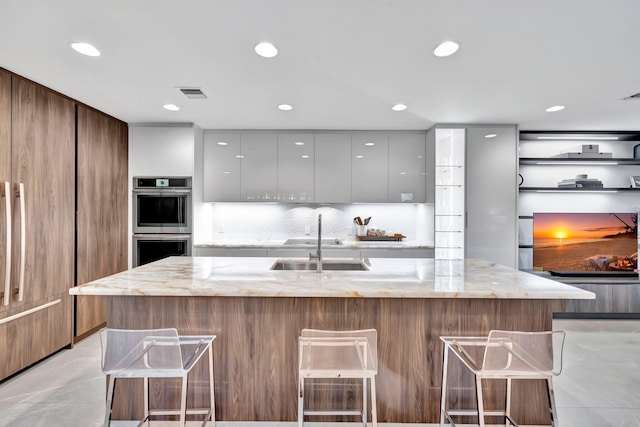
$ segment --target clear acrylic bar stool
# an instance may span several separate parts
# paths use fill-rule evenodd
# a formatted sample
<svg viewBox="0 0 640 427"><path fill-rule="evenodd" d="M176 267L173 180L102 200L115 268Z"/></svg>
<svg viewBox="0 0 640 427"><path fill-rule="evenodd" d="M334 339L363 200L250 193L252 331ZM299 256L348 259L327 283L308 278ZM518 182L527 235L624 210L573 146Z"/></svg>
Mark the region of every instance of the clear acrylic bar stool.
<svg viewBox="0 0 640 427"><path fill-rule="evenodd" d="M525 332L492 330L487 337L439 337L445 343L444 350L440 426L449 423L455 427L454 416L477 416L480 427L485 427L485 417L504 417L505 421L504 425L518 426L511 416L511 380L522 379L544 379L547 387L552 427L557 427L558 423L552 381L553 375L559 375L562 369L562 354L565 336L565 331ZM450 409L447 404L448 366L450 354L459 358L465 368L471 371L475 376L476 398L477 409ZM506 398L504 410L484 410L482 383L486 379L506 379ZM479 347L482 351L482 364L478 364L478 357L473 355ZM554 348L558 355L554 366Z"/></svg>
<svg viewBox="0 0 640 427"><path fill-rule="evenodd" d="M303 427L305 416L340 415L356 415L361 417L362 425L366 427L368 418L367 403L367 378L370 382L371 412L372 427L377 427L376 395L375 378L377 371L377 333L375 329L344 331L335 331L303 329L299 338L299 375L298 398L298 426ZM362 379L362 410L310 410L304 408L305 379L327 379L329 378L352 379Z"/></svg>
<svg viewBox="0 0 640 427"><path fill-rule="evenodd" d="M102 351L102 370L109 378L104 427L110 426L115 380L123 378L144 378L144 417L139 426L146 422L150 422L152 416L179 415L180 426L185 427L186 415L204 415L203 427L209 419L215 426L215 413L212 343L216 336L179 336L175 328L140 330L129 330L104 328L100 332ZM208 351L208 374L210 407L199 409L186 409L188 374L196 364ZM181 378L180 409L149 409L149 378Z"/></svg>

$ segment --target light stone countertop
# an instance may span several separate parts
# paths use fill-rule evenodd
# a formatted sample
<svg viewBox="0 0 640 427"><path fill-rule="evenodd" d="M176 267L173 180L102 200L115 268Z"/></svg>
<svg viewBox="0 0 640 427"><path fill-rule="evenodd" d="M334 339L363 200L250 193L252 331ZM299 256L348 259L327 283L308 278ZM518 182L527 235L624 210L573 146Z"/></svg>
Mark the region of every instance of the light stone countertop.
<svg viewBox="0 0 640 427"><path fill-rule="evenodd" d="M278 258L171 257L71 288L70 295L154 296L309 297L418 298L478 298L501 299L595 299L593 293L483 260L388 259L384 258L368 258L370 271L326 271L319 275L316 271L274 271L269 269Z"/></svg>

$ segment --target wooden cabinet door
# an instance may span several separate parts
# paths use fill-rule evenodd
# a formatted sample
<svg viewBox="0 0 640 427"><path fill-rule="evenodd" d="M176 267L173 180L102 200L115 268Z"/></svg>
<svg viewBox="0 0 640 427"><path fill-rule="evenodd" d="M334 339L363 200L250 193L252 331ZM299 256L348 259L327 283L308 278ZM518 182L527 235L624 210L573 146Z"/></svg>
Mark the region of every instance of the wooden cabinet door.
<svg viewBox="0 0 640 427"><path fill-rule="evenodd" d="M70 344L71 340L71 328L73 311L71 299L67 292L52 296L35 307L35 311L27 315L19 317L7 322L0 324L0 354L2 358L0 365L0 380L21 370L61 349ZM17 315L20 309L18 306L18 310L10 310L8 315Z"/></svg>
<svg viewBox="0 0 640 427"><path fill-rule="evenodd" d="M14 77L12 103L12 172L14 198L13 207L13 289L18 288L21 265L24 261L24 286L23 302L13 300L12 304L26 304L39 301L48 296L64 293L73 285L74 268L75 164L75 106L73 102L39 85ZM20 182L24 185L23 199L25 216L21 216ZM21 244L21 224L26 230L24 245ZM21 251L26 255L22 260Z"/></svg>
<svg viewBox="0 0 640 427"><path fill-rule="evenodd" d="M11 259L8 252L11 252L11 247L7 252L7 227L11 227L12 221L7 222L6 214L7 202L7 195L13 202L12 193L6 194L5 187L6 182L11 182L11 77L9 73L0 69L0 197L0 292L2 292L2 297L0 297L0 312L4 311L9 307L3 303L7 266L7 261Z"/></svg>
<svg viewBox="0 0 640 427"><path fill-rule="evenodd" d="M127 269L128 242L127 238L128 180L128 129L125 123L84 106L78 106L77 123L77 270L76 281L78 285L122 271ZM106 297L90 296L77 296L76 304L75 336L80 336L93 330L106 322Z"/></svg>

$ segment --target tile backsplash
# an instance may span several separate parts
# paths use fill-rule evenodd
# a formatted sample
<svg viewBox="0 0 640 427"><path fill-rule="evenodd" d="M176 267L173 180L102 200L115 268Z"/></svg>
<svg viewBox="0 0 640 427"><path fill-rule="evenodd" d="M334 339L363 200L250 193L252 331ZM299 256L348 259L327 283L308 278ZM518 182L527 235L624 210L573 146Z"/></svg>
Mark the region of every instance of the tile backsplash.
<svg viewBox="0 0 640 427"><path fill-rule="evenodd" d="M345 204L311 205L264 203L194 203L194 244L210 244L249 240L264 241L282 240L317 235L318 221L318 214L322 214L323 238L339 238L345 240L355 240L356 228L353 219L358 216L362 218L371 217L368 227L385 230L387 234L402 233L408 240L427 245L433 245L433 204Z"/></svg>

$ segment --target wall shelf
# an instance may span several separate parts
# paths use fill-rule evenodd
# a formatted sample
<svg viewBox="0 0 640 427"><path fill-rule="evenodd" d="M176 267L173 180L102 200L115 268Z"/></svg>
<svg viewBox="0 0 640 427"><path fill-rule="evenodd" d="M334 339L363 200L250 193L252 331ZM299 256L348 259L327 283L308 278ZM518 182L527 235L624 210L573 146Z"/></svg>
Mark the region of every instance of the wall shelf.
<svg viewBox="0 0 640 427"><path fill-rule="evenodd" d="M630 158L585 158L581 159L571 158L562 158L536 157L534 158L520 158L519 163L521 165L588 165L611 166L640 165L640 159Z"/></svg>
<svg viewBox="0 0 640 427"><path fill-rule="evenodd" d="M629 192L640 191L640 188L574 188L568 188L546 187L520 187L518 191L522 192L557 192L561 193L568 192L581 192L585 193L594 192Z"/></svg>
<svg viewBox="0 0 640 427"><path fill-rule="evenodd" d="M639 188L631 187L630 178L640 176L640 158L636 158L640 141L640 132L621 132L605 131L601 132L553 131L521 131L519 142L519 183L518 192L520 196L518 201L519 253L519 268L529 272L533 267L533 214L547 212L637 212ZM587 188L558 188L558 183L563 181L572 182L573 179L598 179L605 187ZM567 154L570 153L588 153L593 150L594 154ZM599 153L609 153L607 157Z"/></svg>

